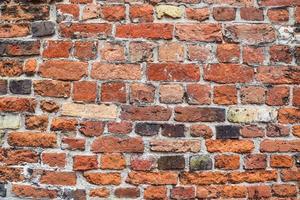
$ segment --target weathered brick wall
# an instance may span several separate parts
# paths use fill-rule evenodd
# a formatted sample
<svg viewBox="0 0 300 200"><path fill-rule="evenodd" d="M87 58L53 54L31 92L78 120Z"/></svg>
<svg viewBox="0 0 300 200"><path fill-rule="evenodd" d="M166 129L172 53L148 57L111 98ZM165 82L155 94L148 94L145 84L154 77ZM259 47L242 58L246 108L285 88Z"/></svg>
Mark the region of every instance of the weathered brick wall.
<svg viewBox="0 0 300 200"><path fill-rule="evenodd" d="M0 142L0 199L74 199L78 200L103 198L108 199L250 199L299 200L300 157L300 0L124 0L30 0L1 0L0 21Z"/></svg>

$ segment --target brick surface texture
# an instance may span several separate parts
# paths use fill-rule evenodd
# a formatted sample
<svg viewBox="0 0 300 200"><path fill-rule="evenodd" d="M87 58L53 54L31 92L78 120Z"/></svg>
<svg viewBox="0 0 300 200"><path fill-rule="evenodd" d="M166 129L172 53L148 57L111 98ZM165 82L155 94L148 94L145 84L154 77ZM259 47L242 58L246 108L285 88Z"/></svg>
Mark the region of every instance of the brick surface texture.
<svg viewBox="0 0 300 200"><path fill-rule="evenodd" d="M245 199L300 200L300 10L300 0L0 0L0 199L7 200L31 199L82 200L111 199L166 200L221 199Z"/></svg>

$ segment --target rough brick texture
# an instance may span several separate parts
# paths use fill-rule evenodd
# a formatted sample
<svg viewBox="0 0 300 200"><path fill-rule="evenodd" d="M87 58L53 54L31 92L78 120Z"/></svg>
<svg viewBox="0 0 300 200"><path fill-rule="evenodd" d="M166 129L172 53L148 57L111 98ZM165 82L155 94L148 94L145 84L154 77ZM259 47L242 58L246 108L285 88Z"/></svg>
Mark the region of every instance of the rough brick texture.
<svg viewBox="0 0 300 200"><path fill-rule="evenodd" d="M289 200L300 200L300 6L300 0L0 0L0 199L7 200L29 199L86 200L106 199L173 200L218 199Z"/></svg>

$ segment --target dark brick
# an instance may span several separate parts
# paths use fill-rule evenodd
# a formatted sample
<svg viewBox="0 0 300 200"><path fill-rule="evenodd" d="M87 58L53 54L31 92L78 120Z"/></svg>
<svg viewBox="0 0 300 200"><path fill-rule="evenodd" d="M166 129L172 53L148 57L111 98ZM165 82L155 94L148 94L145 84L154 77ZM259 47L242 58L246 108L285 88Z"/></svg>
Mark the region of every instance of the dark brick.
<svg viewBox="0 0 300 200"><path fill-rule="evenodd" d="M175 119L176 121L185 122L220 122L225 121L225 109L221 108L203 107L197 107L191 106L181 107L181 106L175 108Z"/></svg>
<svg viewBox="0 0 300 200"><path fill-rule="evenodd" d="M212 168L212 160L209 156L203 155L199 155L201 156L191 156L190 159L189 163L190 165L190 169L191 171L204 170L211 170Z"/></svg>
<svg viewBox="0 0 300 200"><path fill-rule="evenodd" d="M55 32L55 28L54 28L55 26L53 22L49 21L44 21L42 22L36 22L32 23L31 27L32 31L32 35L35 37L40 37L53 35Z"/></svg>
<svg viewBox="0 0 300 200"><path fill-rule="evenodd" d="M133 187L131 188L117 188L114 193L115 193L115 196L119 198L136 198L140 196L140 192L138 188L133 188Z"/></svg>
<svg viewBox="0 0 300 200"><path fill-rule="evenodd" d="M7 93L7 81L5 80L0 80L0 95L8 94Z"/></svg>
<svg viewBox="0 0 300 200"><path fill-rule="evenodd" d="M238 139L240 135L240 127L238 126L226 125L222 125L220 126L216 126L216 138L219 139Z"/></svg>
<svg viewBox="0 0 300 200"><path fill-rule="evenodd" d="M1 182L0 187L0 197L6 197L6 191L5 184L2 184Z"/></svg>
<svg viewBox="0 0 300 200"><path fill-rule="evenodd" d="M266 130L266 135L270 137L281 137L288 136L289 134L289 128L286 126L281 125L277 124L268 124Z"/></svg>
<svg viewBox="0 0 300 200"><path fill-rule="evenodd" d="M158 169L163 170L177 170L184 169L185 165L185 160L183 156L163 156L159 158L157 162L158 164Z"/></svg>
<svg viewBox="0 0 300 200"><path fill-rule="evenodd" d="M38 41L18 41L14 40L12 41L0 41L0 56L22 56L39 55L40 53L40 42Z"/></svg>
<svg viewBox="0 0 300 200"><path fill-rule="evenodd" d="M160 127L160 125L158 124L143 123L139 123L137 124L136 124L135 128L135 132L140 135L145 136L150 136L157 135L159 131Z"/></svg>
<svg viewBox="0 0 300 200"><path fill-rule="evenodd" d="M11 93L16 94L30 94L31 92L31 88L32 84L31 80L11 80L9 83L9 88Z"/></svg>
<svg viewBox="0 0 300 200"><path fill-rule="evenodd" d="M65 200L86 200L86 194L85 190L81 189L76 190L66 189L65 189L62 195L62 198Z"/></svg>
<svg viewBox="0 0 300 200"><path fill-rule="evenodd" d="M167 124L163 124L162 127L162 134L163 136L172 137L182 137L186 136L184 134L185 126L182 124L177 125Z"/></svg>

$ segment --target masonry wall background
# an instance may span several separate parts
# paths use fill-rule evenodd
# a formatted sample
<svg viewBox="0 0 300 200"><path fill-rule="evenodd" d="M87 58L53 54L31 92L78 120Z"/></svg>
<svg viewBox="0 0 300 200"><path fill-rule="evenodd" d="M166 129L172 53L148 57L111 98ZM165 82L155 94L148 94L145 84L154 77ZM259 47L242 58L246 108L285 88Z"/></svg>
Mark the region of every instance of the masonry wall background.
<svg viewBox="0 0 300 200"><path fill-rule="evenodd" d="M300 198L299 188L300 174L300 85L300 0L106 0L67 0L59 1L39 0L2 0L0 14L0 131L1 135L0 162L0 199L118 199L274 199L295 200Z"/></svg>

